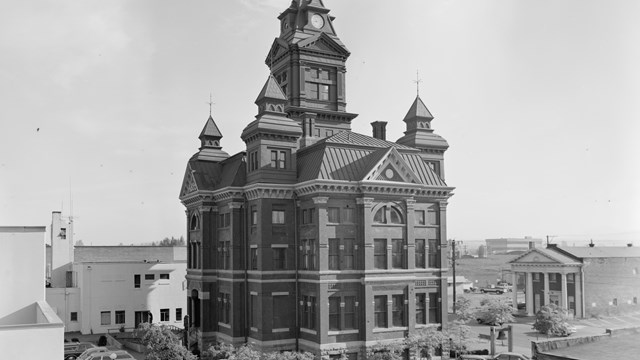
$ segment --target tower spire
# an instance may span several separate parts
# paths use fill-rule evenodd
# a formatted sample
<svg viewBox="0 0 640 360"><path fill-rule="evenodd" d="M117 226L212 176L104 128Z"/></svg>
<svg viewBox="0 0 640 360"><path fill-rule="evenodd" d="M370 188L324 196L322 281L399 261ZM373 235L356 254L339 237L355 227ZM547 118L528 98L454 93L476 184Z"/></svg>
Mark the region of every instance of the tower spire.
<svg viewBox="0 0 640 360"><path fill-rule="evenodd" d="M205 103L209 105L209 111L210 109L209 114L211 118L212 115L212 105L216 103L212 102L212 93L210 93L210 98L209 102L207 102Z"/></svg>
<svg viewBox="0 0 640 360"><path fill-rule="evenodd" d="M412 81L416 84L416 89L417 95L419 98L419 94L420 84L422 81L419 76L419 70L416 70L416 80Z"/></svg>

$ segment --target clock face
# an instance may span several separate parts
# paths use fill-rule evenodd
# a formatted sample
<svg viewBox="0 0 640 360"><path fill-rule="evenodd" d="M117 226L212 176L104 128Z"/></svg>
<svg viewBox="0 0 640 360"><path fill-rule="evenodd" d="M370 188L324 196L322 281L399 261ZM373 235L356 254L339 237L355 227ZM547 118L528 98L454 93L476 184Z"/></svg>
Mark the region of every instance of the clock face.
<svg viewBox="0 0 640 360"><path fill-rule="evenodd" d="M317 29L319 29L323 27L324 25L324 20L321 15L315 14L311 17L311 24Z"/></svg>

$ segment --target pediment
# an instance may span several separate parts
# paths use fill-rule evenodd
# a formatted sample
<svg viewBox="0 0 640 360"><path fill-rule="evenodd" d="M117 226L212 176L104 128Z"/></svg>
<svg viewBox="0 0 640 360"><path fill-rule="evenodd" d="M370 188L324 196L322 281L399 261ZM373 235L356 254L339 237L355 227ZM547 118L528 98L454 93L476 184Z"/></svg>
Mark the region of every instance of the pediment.
<svg viewBox="0 0 640 360"><path fill-rule="evenodd" d="M180 197L181 198L185 196L198 191L197 183L196 182L193 171L189 165L188 165L184 175L182 184L181 188Z"/></svg>
<svg viewBox="0 0 640 360"><path fill-rule="evenodd" d="M419 178L402 157L400 153L393 147L391 146L381 158L381 159L374 164L362 180L386 181L410 183L420 184L421 182Z"/></svg>
<svg viewBox="0 0 640 360"><path fill-rule="evenodd" d="M266 63L269 64L273 61L271 60L277 58L284 53L288 51L288 44L283 40L279 38L276 38L272 44L268 55L266 59Z"/></svg>
<svg viewBox="0 0 640 360"><path fill-rule="evenodd" d="M320 34L301 41L298 44L300 48L317 51L323 52L334 53L347 56L351 53L343 46L324 33Z"/></svg>
<svg viewBox="0 0 640 360"><path fill-rule="evenodd" d="M558 260L551 256L536 249L532 249L513 260L509 263L516 264L521 264L525 263L528 264L535 263L558 264L563 264L563 262Z"/></svg>

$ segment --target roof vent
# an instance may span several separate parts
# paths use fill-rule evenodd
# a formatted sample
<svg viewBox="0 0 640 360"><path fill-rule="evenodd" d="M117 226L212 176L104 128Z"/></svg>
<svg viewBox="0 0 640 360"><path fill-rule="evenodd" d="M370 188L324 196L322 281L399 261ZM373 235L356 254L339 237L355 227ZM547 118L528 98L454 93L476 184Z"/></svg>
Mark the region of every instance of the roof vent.
<svg viewBox="0 0 640 360"><path fill-rule="evenodd" d="M594 247L595 245L593 242L592 238L590 244L589 242L589 247Z"/></svg>

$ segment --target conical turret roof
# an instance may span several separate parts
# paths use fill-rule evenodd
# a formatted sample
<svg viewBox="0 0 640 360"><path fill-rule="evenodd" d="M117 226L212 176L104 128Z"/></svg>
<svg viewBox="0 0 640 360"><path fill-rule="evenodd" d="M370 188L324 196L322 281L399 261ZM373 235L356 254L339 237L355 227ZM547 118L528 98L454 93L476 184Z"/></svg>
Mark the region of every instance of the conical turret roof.
<svg viewBox="0 0 640 360"><path fill-rule="evenodd" d="M418 118L431 120L434 118L428 109L418 95L409 110L404 119L405 122L412 119Z"/></svg>
<svg viewBox="0 0 640 360"><path fill-rule="evenodd" d="M265 99L270 99L286 101L287 100L286 96L281 89L276 79L271 75L270 75L258 96L255 102L256 104Z"/></svg>

